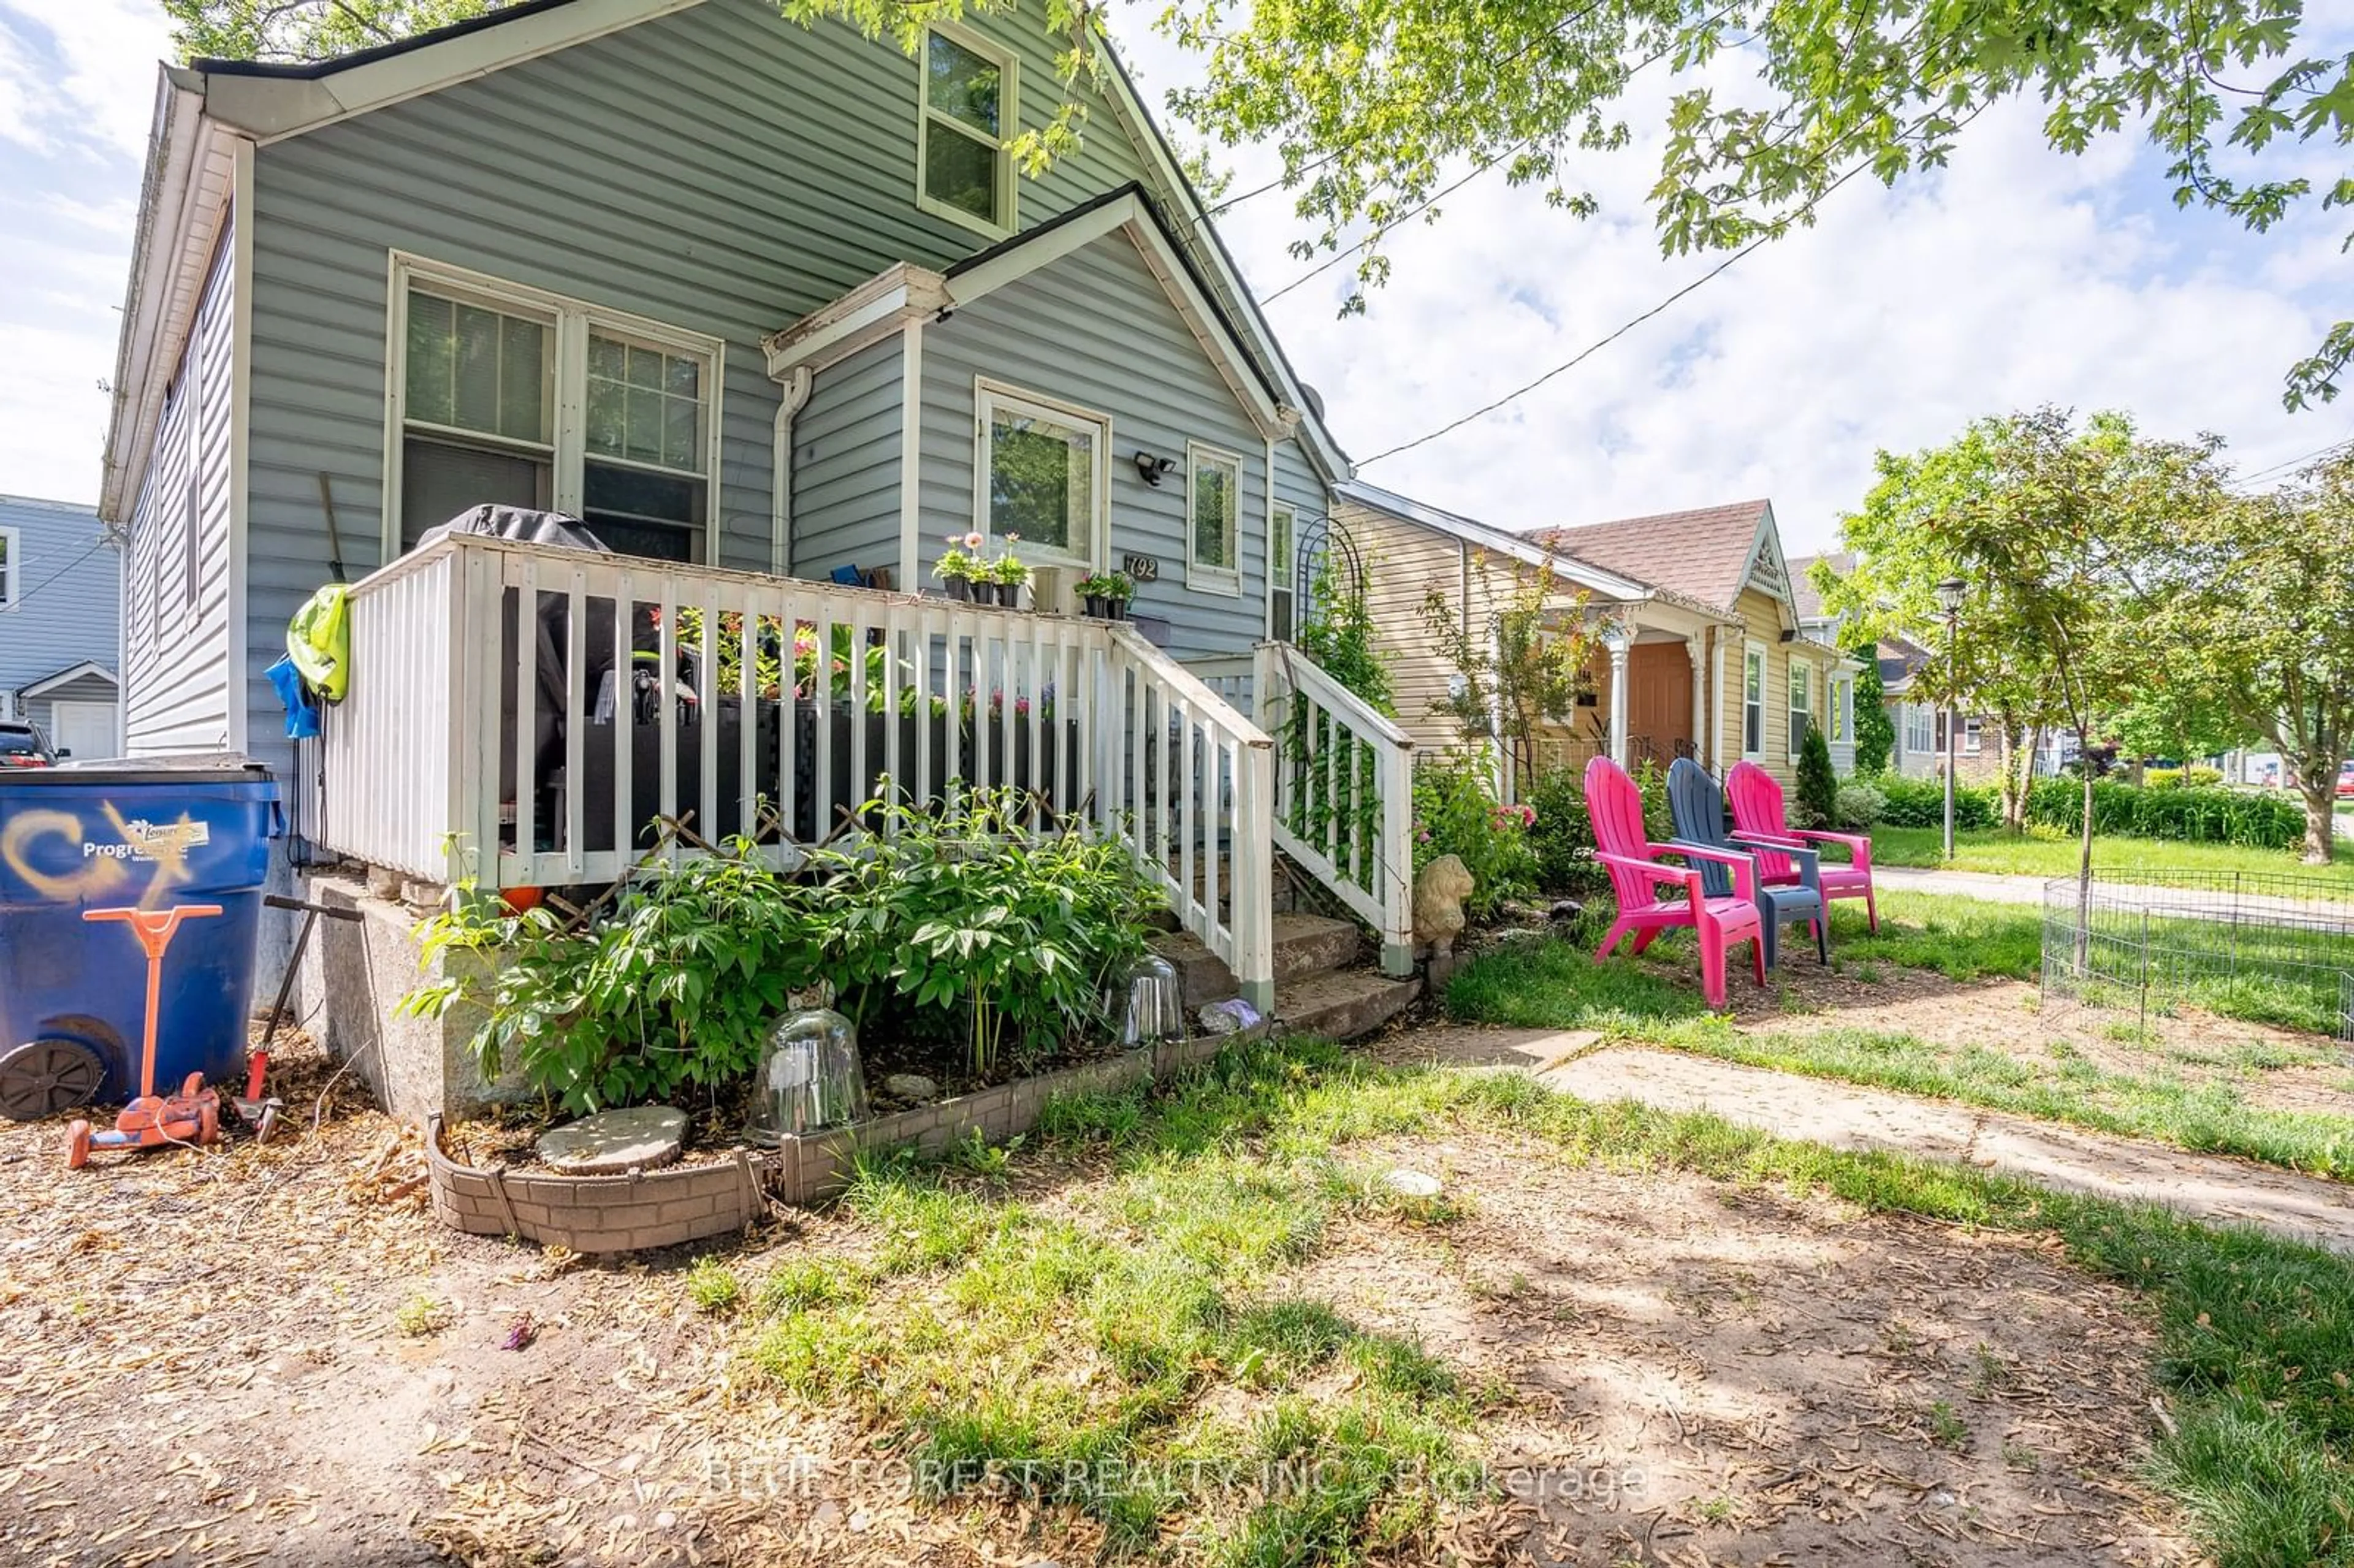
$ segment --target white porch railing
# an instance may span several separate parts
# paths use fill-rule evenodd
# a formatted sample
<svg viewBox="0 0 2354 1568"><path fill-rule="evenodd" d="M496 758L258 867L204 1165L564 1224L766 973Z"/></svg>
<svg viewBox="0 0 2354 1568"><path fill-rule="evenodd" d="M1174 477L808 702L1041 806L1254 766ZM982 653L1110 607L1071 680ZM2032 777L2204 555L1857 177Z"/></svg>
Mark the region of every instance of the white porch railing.
<svg viewBox="0 0 2354 1568"><path fill-rule="evenodd" d="M1248 999L1270 1006L1273 758L1270 737L1129 628L817 583L462 535L412 552L354 587L350 599L351 686L325 721L317 838L325 848L423 879L509 888L618 880L652 842L657 819L685 817L701 837L748 836L780 866L798 861L800 846L871 825L860 810L885 787L903 800L942 802L957 786L1011 786L1129 844L1187 928L1231 967Z"/></svg>
<svg viewBox="0 0 2354 1568"><path fill-rule="evenodd" d="M1274 842L1372 927L1382 943L1382 966L1388 974L1407 975L1413 967L1412 900L1413 740L1399 726L1331 678L1299 650L1287 643L1260 643L1251 676L1252 715L1276 741Z"/></svg>

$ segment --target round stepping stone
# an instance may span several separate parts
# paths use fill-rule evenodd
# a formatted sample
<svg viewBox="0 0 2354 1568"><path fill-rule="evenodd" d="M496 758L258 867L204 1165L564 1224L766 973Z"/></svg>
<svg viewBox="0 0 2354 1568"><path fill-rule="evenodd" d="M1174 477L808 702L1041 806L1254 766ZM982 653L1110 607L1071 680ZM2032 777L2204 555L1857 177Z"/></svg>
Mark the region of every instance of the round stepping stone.
<svg viewBox="0 0 2354 1568"><path fill-rule="evenodd" d="M1437 1198L1443 1189L1439 1180L1428 1174L1405 1168L1397 1168L1386 1172L1383 1179L1385 1185L1399 1194L1411 1199L1426 1200Z"/></svg>
<svg viewBox="0 0 2354 1568"><path fill-rule="evenodd" d="M677 1160L688 1123L684 1112L669 1107L642 1107L599 1111L548 1131L536 1141L541 1159L552 1169L567 1175L619 1175L633 1168L656 1169Z"/></svg>
<svg viewBox="0 0 2354 1568"><path fill-rule="evenodd" d="M938 1099L940 1092L938 1084L930 1077L913 1074L893 1074L885 1078L884 1088L887 1095L918 1104L928 1104Z"/></svg>

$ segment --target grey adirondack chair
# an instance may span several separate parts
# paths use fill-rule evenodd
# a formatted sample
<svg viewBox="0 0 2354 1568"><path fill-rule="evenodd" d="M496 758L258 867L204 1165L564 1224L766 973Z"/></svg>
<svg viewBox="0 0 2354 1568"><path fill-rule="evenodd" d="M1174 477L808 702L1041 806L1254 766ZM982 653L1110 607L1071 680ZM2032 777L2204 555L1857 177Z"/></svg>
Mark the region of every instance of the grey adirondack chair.
<svg viewBox="0 0 2354 1568"><path fill-rule="evenodd" d="M1718 784L1692 758L1677 758L1668 772L1668 795L1677 842L1716 851L1755 854L1760 845L1743 833L1728 832L1725 799ZM1769 886L1755 880L1755 898L1764 937L1765 958L1769 968L1778 960L1778 929L1785 924L1806 922L1814 937L1819 960L1828 964L1828 924L1819 885L1819 858L1816 852L1790 847L1777 841L1771 847L1790 858L1799 870L1797 883ZM1732 875L1723 864L1697 861L1708 895L1720 897L1733 893Z"/></svg>

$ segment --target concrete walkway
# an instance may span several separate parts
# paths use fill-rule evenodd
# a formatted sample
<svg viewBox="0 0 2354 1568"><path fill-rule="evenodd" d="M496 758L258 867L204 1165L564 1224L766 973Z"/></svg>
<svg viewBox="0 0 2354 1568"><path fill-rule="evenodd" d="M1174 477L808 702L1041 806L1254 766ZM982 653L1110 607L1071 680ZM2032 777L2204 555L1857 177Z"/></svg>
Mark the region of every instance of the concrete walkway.
<svg viewBox="0 0 2354 1568"><path fill-rule="evenodd" d="M2046 877L1875 864L1872 869L1875 889L1965 896L1984 900L2041 906Z"/></svg>
<svg viewBox="0 0 2354 1568"><path fill-rule="evenodd" d="M1382 1054L1389 1059L1434 1061L1530 1072L1547 1086L1593 1101L1630 1100L1671 1111L1707 1111L1781 1137L1856 1150L1882 1150L1988 1169L2047 1187L2113 1199L2158 1202L2199 1220L2252 1224L2281 1235L2354 1255L2354 1187L2228 1157L2199 1154L1971 1107L1639 1046L1600 1046L1595 1033L1443 1026L1396 1039Z"/></svg>

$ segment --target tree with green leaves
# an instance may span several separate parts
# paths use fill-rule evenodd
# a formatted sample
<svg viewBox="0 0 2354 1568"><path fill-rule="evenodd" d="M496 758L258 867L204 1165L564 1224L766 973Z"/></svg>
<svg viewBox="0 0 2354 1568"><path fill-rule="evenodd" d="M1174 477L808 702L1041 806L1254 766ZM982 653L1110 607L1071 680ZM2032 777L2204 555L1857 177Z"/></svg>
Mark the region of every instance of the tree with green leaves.
<svg viewBox="0 0 2354 1568"><path fill-rule="evenodd" d="M1935 585L1954 577L1965 584L1956 638L1933 652L1929 685L1951 697L1977 688L2022 703L2048 704L2085 750L2123 696L2146 689L2169 652L2142 623L2176 575L2162 572L2157 543L2226 509L2229 497L2216 437L2184 442L2143 438L2126 415L2099 412L2080 425L2070 411L2050 408L1976 422L1953 444L1908 456L1878 454L1878 481L1861 511L1842 519L1842 544L1861 557L1851 575L1822 583L1826 611L1850 616L1866 630L1943 626ZM2092 862L2093 779L2085 769L2079 883L2088 898Z"/></svg>
<svg viewBox="0 0 2354 1568"><path fill-rule="evenodd" d="M2305 858L2318 864L2334 859L2334 791L2340 765L2354 748L2354 454L2342 454L2304 472L2292 485L2186 516L2158 536L2161 564L2152 572L2158 606L2149 627L2167 647L2168 669L2229 702L2237 719L2268 737L2283 755L2303 797L2306 824Z"/></svg>
<svg viewBox="0 0 2354 1568"><path fill-rule="evenodd" d="M1431 587L1421 611L1425 625L1457 677L1448 695L1432 702L1430 711L1454 718L1468 739L1495 741L1516 798L1525 794L1534 779L1536 747L1548 728L1572 722L1596 642L1584 618L1585 595L1566 604L1556 603L1560 584L1552 566L1498 559L1483 550L1472 558L1472 612L1460 614L1442 587Z"/></svg>
<svg viewBox="0 0 2354 1568"><path fill-rule="evenodd" d="M2041 0L1922 5L1903 0L1326 0L1244 6L1234 0L1170 0L1161 27L1204 58L1204 83L1172 95L1172 106L1213 143L1274 142L1311 238L1295 249L1354 256L1361 292L1388 275L1383 238L1406 221L1436 219L1440 200L1464 180L1491 169L1580 217L1600 210L1573 175L1584 154L1625 147L1635 134L1624 106L1635 77L1659 65L1675 74L1651 215L1666 254L1742 250L1812 223L1824 200L1861 175L1887 185L1947 163L1979 114L2006 100L2042 103L2044 137L2055 152L2079 155L2100 139L2138 132L2164 155L2177 206L2221 211L2262 233L2317 194L2311 178L2280 166L2306 144L2354 146L2354 54L2321 54L2304 0L2147 0L2135 5ZM320 58L495 8L502 0L164 0L183 52L258 58ZM1081 0L1045 0L1036 20L1055 45L1066 99L1048 124L1021 132L1014 151L1033 174L1076 142L1083 115L1069 85L1103 71L1100 11ZM964 14L969 0L779 0L785 16L804 23L832 16L913 51L927 22ZM2354 321L2339 321L2288 374L2284 397L2292 408L2334 397L2354 349ZM1752 79L1719 85L1699 79L1728 59L1755 62ZM2354 176L2338 176L2318 194L2324 209L2354 204Z"/></svg>
<svg viewBox="0 0 2354 1568"><path fill-rule="evenodd" d="M1795 803L1802 828L1825 829L1836 826L1838 782L1827 740L1819 726L1808 724L1802 742L1796 779Z"/></svg>
<svg viewBox="0 0 2354 1568"><path fill-rule="evenodd" d="M1890 185L1956 156L1969 125L1993 105L2016 99L2043 105L2042 132L2053 152L2078 155L2104 138L2139 132L2164 156L2177 207L2213 208L2263 232L2317 195L2311 179L2286 165L2306 145L2354 145L2354 56L2320 53L2322 10L2297 0L2146 0L2125 5L2038 0L1921 5L1911 0L1313 0L1245 6L1235 0L1172 0L1163 26L1207 57L1208 80L1172 101L1204 132L1228 142L1273 140L1316 239L1297 249L1355 253L1360 285L1377 285L1388 271L1380 239L1409 220L1429 221L1456 184L1489 168L1580 217L1599 210L1576 174L1589 154L1625 147L1636 134L1625 107L1631 80L1658 66L1674 75L1651 213L1664 253L1741 250L1814 222L1821 203L1859 175ZM2354 321L2343 321L2289 374L2284 397L2291 408L2334 397L2354 346ZM2354 177L2338 177L2318 194L2323 208L2354 204ZM1727 63L1748 63L1747 79L1723 81Z"/></svg>
<svg viewBox="0 0 2354 1568"><path fill-rule="evenodd" d="M1895 726L1887 711L1884 683L1880 670L1877 642L1869 641L1854 649L1850 653L1858 666L1853 687L1854 772L1859 775L1876 775L1888 770L1895 744Z"/></svg>

